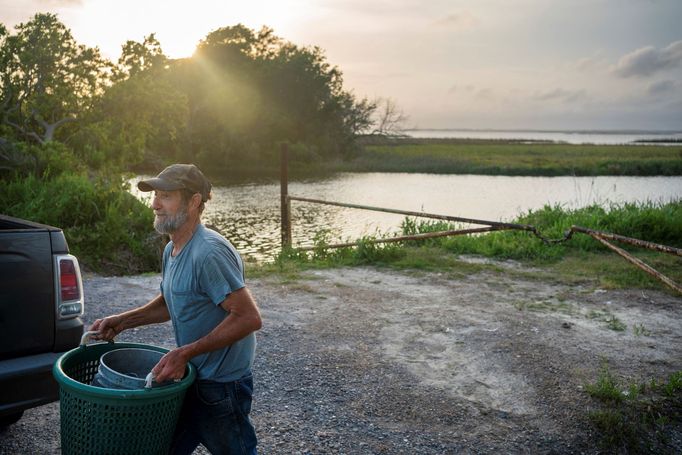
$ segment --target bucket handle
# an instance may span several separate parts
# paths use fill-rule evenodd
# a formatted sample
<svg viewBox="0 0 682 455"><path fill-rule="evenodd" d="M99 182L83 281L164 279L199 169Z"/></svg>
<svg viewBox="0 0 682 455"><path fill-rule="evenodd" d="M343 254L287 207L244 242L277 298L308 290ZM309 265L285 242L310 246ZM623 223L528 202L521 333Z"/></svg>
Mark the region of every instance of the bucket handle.
<svg viewBox="0 0 682 455"><path fill-rule="evenodd" d="M83 334L81 338L80 345L81 347L86 346L87 341L92 338L93 335L97 335L100 334L100 331L88 331Z"/></svg>

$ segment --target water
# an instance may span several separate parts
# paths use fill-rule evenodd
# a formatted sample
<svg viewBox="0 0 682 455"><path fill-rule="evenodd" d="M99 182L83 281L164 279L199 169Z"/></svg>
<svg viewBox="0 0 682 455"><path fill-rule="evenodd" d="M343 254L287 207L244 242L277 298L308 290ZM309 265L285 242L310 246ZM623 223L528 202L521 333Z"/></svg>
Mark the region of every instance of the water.
<svg viewBox="0 0 682 455"><path fill-rule="evenodd" d="M631 144L637 141L646 141L645 143L652 141L672 140L682 141L682 131L631 131L621 132L599 131L561 131L483 130L432 129L431 129L407 130L403 133L416 138L448 138L471 139L512 140L525 140L561 142L572 144L608 144L612 145L625 144ZM679 145L679 143L664 143L654 142L658 145Z"/></svg>
<svg viewBox="0 0 682 455"><path fill-rule="evenodd" d="M327 179L289 182L289 195L349 203L494 221L510 221L518 215L544 206L559 204L568 210L595 204L607 205L611 203L638 202L666 202L682 199L682 177L530 177L416 174L410 173L343 173ZM272 259L279 251L281 239L280 226L280 182L272 182L214 186L212 200L207 203L203 218L204 222L215 226L236 246L245 258L262 261ZM328 232L328 242L354 240L364 235L399 232L399 225L405 216L364 210L336 207L292 201L292 238L295 246L312 246L315 235L323 230ZM140 177L131 180L133 193L149 203L151 193L141 193L135 188Z"/></svg>

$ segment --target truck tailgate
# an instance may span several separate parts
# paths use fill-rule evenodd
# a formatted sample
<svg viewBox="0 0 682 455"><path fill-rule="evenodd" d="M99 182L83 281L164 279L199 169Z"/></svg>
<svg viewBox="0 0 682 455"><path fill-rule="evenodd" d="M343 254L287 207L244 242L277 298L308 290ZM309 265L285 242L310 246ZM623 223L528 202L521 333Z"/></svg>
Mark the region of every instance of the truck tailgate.
<svg viewBox="0 0 682 455"><path fill-rule="evenodd" d="M3 285L0 289L0 359L41 352L51 352L54 342L55 319L52 251L49 231L40 229L32 230L3 231L0 241L0 274L3 278Z"/></svg>

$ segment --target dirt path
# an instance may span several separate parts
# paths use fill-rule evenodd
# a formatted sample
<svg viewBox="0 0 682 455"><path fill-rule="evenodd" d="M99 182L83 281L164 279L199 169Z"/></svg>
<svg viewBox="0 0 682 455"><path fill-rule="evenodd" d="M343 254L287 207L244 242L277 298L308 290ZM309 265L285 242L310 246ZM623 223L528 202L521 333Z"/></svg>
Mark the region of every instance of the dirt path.
<svg viewBox="0 0 682 455"><path fill-rule="evenodd" d="M599 451L585 414L593 404L582 387L595 379L604 360L615 374L633 380L659 379L682 369L682 298L651 291L606 291L520 278L516 275L486 269L463 278L434 273L406 273L366 268L347 268L308 272L291 282L275 276L248 282L263 311L265 325L259 335L259 351L255 371L257 386L253 417L258 429L261 454L313 454L574 453L595 453ZM158 276L118 278L91 277L86 281L87 321L138 304L158 290ZM29 411L21 422L0 434L0 453L59 453L57 403ZM168 324L122 334L121 339L170 346L174 343Z"/></svg>

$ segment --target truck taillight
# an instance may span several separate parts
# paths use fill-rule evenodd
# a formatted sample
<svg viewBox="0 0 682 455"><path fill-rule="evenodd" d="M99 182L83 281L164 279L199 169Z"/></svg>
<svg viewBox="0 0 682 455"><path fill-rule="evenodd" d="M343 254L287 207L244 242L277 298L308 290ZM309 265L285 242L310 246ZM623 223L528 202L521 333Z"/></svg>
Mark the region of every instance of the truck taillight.
<svg viewBox="0 0 682 455"><path fill-rule="evenodd" d="M58 276L56 282L58 288L56 292L58 299L57 314L60 319L65 319L80 316L83 312L84 300L80 270L77 259L71 255L60 255L56 257L56 269Z"/></svg>
<svg viewBox="0 0 682 455"><path fill-rule="evenodd" d="M60 279L61 297L62 301L76 300L80 298L80 290L78 286L78 281L73 261L66 259L62 259L60 262Z"/></svg>

